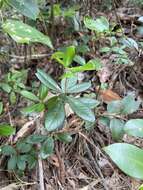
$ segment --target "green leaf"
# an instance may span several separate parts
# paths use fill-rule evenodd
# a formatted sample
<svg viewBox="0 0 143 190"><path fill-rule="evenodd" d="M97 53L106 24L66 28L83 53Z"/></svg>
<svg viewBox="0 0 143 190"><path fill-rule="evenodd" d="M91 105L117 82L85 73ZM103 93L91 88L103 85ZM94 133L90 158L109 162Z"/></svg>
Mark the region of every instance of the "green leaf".
<svg viewBox="0 0 143 190"><path fill-rule="evenodd" d="M112 50L111 49L110 47L104 47L100 49L100 52L103 53L108 53Z"/></svg>
<svg viewBox="0 0 143 190"><path fill-rule="evenodd" d="M18 142L16 145L17 150L22 153L25 153L30 152L31 148L32 150L32 145L24 142Z"/></svg>
<svg viewBox="0 0 143 190"><path fill-rule="evenodd" d="M59 135L58 133L56 137L61 141L66 143L70 143L72 140L72 138L70 134L66 133L60 133Z"/></svg>
<svg viewBox="0 0 143 190"><path fill-rule="evenodd" d="M115 163L123 172L132 177L140 179L143 179L143 150L133 145L124 143L117 143L113 144L104 148L105 151Z"/></svg>
<svg viewBox="0 0 143 190"><path fill-rule="evenodd" d="M99 123L99 125L104 125L102 126L109 127L110 125L110 121L109 117L102 117L104 116L100 117L98 121Z"/></svg>
<svg viewBox="0 0 143 190"><path fill-rule="evenodd" d="M39 102L39 98L34 94L28 91L24 90L23 89L20 93L22 96L30 100L34 101Z"/></svg>
<svg viewBox="0 0 143 190"><path fill-rule="evenodd" d="M16 154L16 152L14 148L12 146L8 145L4 145L3 147L2 145L1 152L2 154L8 156L15 154Z"/></svg>
<svg viewBox="0 0 143 190"><path fill-rule="evenodd" d="M71 97L67 97L67 102L70 106L73 111L80 117L86 121L93 122L95 121L95 116L94 114L88 106L81 101L76 98Z"/></svg>
<svg viewBox="0 0 143 190"><path fill-rule="evenodd" d="M34 104L25 108L24 108L20 111L24 114L38 113L44 111L45 107L46 106L42 103L36 103L38 104Z"/></svg>
<svg viewBox="0 0 143 190"><path fill-rule="evenodd" d="M31 170L32 169L36 166L37 162L37 158L33 155L28 155L28 159L27 160L28 164L28 168Z"/></svg>
<svg viewBox="0 0 143 190"><path fill-rule="evenodd" d="M127 96L121 100L112 101L112 102L107 105L107 110L109 113L126 114L130 114L138 110L138 109L140 105L140 101L135 101L133 96L129 95L130 96Z"/></svg>
<svg viewBox="0 0 143 190"><path fill-rule="evenodd" d="M129 48L134 48L138 51L139 48L137 43L134 39L130 38L123 38L121 42L124 43L122 44Z"/></svg>
<svg viewBox="0 0 143 190"><path fill-rule="evenodd" d="M94 99L90 98L83 97L81 98L77 98L77 100L78 100L88 107L90 109L92 109L96 107L100 104L100 102Z"/></svg>
<svg viewBox="0 0 143 190"><path fill-rule="evenodd" d="M138 190L143 190L143 183L139 188Z"/></svg>
<svg viewBox="0 0 143 190"><path fill-rule="evenodd" d="M68 92L68 91L71 87L75 86L78 80L77 76L77 75L70 78L65 78L61 80L61 84L62 92L64 93Z"/></svg>
<svg viewBox="0 0 143 190"><path fill-rule="evenodd" d="M48 137L47 139L42 145L40 152L40 154L43 159L45 159L53 153L54 147L54 141L52 137Z"/></svg>
<svg viewBox="0 0 143 190"><path fill-rule="evenodd" d="M104 17L102 16L97 19L95 20L91 19L93 18L88 17L84 17L84 23L85 25L88 29L96 31L97 33L101 33L105 32L109 30L109 23L107 19Z"/></svg>
<svg viewBox="0 0 143 190"><path fill-rule="evenodd" d="M93 70L97 70L97 71L101 69L102 65L101 66L101 61L98 59L92 59L94 60L90 60L89 62L82 66L73 67L68 69L70 73L71 72L75 73L80 72Z"/></svg>
<svg viewBox="0 0 143 190"><path fill-rule="evenodd" d="M27 138L26 142L28 143L35 144L43 142L47 137L42 135L40 135L36 134L38 135L34 134L32 135L31 135Z"/></svg>
<svg viewBox="0 0 143 190"><path fill-rule="evenodd" d="M70 65L71 65L72 62L74 58L75 54L75 47L74 46L70 46L66 48L66 50L64 58L64 66L67 67Z"/></svg>
<svg viewBox="0 0 143 190"><path fill-rule="evenodd" d="M16 169L17 159L17 155L12 155L8 161L8 170L12 170Z"/></svg>
<svg viewBox="0 0 143 190"><path fill-rule="evenodd" d="M121 101L119 100L114 100L116 101L111 101L113 102L108 103L107 107L107 111L110 113L114 113L118 114L121 113L122 110L124 106L123 105Z"/></svg>
<svg viewBox="0 0 143 190"><path fill-rule="evenodd" d="M0 127L0 136L8 136L15 133L15 129L11 126L7 124L1 124Z"/></svg>
<svg viewBox="0 0 143 190"><path fill-rule="evenodd" d="M0 116L2 114L3 110L3 102L0 102Z"/></svg>
<svg viewBox="0 0 143 190"><path fill-rule="evenodd" d="M53 54L52 55L52 59L55 59L56 60L66 68L70 65L71 65L72 62L74 58L75 54L75 47L74 46L70 46L66 48L65 52L56 52Z"/></svg>
<svg viewBox="0 0 143 190"><path fill-rule="evenodd" d="M121 140L123 138L124 132L124 126L125 124L122 120L118 119L111 119L110 123L110 127L112 135L112 138L115 140Z"/></svg>
<svg viewBox="0 0 143 190"><path fill-rule="evenodd" d="M46 36L42 33L36 29L20 21L12 20L6 20L3 24L2 26L5 32L9 34L13 39L14 40L18 43L24 43L28 44L32 42L38 42L46 45L50 47L51 48L53 48L51 41L48 36Z"/></svg>
<svg viewBox="0 0 143 190"><path fill-rule="evenodd" d="M61 90L57 83L47 74L42 70L38 69L36 75L37 77L41 82L42 83L50 89L56 91L60 91Z"/></svg>
<svg viewBox="0 0 143 190"><path fill-rule="evenodd" d="M122 114L130 114L138 110L140 105L140 101L135 101L134 97L130 95L126 97L122 100L122 103L124 107L122 111Z"/></svg>
<svg viewBox="0 0 143 190"><path fill-rule="evenodd" d="M10 103L14 105L16 102L17 97L16 96L15 92L12 91L9 96L10 102Z"/></svg>
<svg viewBox="0 0 143 190"><path fill-rule="evenodd" d="M37 2L34 0L7 0L6 2L13 7L18 11L25 16L26 16L34 20L36 20L37 17L40 11L39 10Z"/></svg>
<svg viewBox="0 0 143 190"><path fill-rule="evenodd" d="M65 111L63 102L59 99L57 99L54 103L53 105L48 105L48 111L45 118L45 127L47 130L48 131L53 131L59 128L61 128L64 122L65 118Z"/></svg>
<svg viewBox="0 0 143 190"><path fill-rule="evenodd" d="M5 92L10 93L12 89L10 85L9 87L9 84L5 83L0 83L0 88L2 88Z"/></svg>
<svg viewBox="0 0 143 190"><path fill-rule="evenodd" d="M81 65L85 65L86 63L85 59L78 55L75 55L74 60L76 62Z"/></svg>
<svg viewBox="0 0 143 190"><path fill-rule="evenodd" d="M40 86L39 92L39 96L40 100L44 100L46 97L48 93L48 89L47 86L46 86L42 84Z"/></svg>
<svg viewBox="0 0 143 190"><path fill-rule="evenodd" d="M91 87L91 82L85 82L80 84L79 84L72 86L72 87L67 89L66 92L67 93L79 93L85 91Z"/></svg>
<svg viewBox="0 0 143 190"><path fill-rule="evenodd" d="M124 129L125 133L127 133L129 135L137 137L143 137L143 119L132 119L128 121L127 122L125 125Z"/></svg>
<svg viewBox="0 0 143 190"><path fill-rule="evenodd" d="M22 155L18 156L17 159L17 165L18 169L24 171L26 167L26 160L25 155L20 156Z"/></svg>

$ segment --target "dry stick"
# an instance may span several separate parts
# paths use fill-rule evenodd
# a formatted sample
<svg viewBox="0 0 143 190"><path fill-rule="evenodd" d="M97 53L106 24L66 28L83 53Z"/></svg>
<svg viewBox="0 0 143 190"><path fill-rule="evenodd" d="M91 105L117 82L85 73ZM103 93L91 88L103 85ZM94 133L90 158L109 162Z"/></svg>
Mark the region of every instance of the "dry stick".
<svg viewBox="0 0 143 190"><path fill-rule="evenodd" d="M43 165L40 155L38 158L38 165L39 173L38 171L39 177L39 189L37 190L45 190L44 183L44 177L43 173L44 173L43 169ZM37 118L36 123L36 129L37 133L40 133L40 119L38 120ZM38 150L40 148L41 148L39 144Z"/></svg>
<svg viewBox="0 0 143 190"><path fill-rule="evenodd" d="M39 190L45 190L44 185L44 179L43 170L43 166L41 158L39 156L38 160L39 170Z"/></svg>

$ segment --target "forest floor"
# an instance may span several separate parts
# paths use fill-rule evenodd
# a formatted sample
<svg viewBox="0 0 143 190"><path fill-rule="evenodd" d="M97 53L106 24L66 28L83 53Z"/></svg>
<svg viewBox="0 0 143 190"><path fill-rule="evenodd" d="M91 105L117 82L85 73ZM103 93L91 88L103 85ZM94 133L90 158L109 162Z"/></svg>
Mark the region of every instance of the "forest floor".
<svg viewBox="0 0 143 190"><path fill-rule="evenodd" d="M34 169L25 173L21 180L14 172L9 173L6 169L0 169L0 189L5 190L23 189L34 190L38 189L39 175L44 175L45 190L137 190L142 183L142 181L134 179L126 175L119 169L116 166L103 151L102 148L115 142L112 138L109 128L107 127L97 119L96 126L91 130L87 131L84 127L84 123L78 117L73 114L70 114L67 120L67 124L72 133L73 139L72 143L66 144L59 142L55 142L55 153L43 162L42 160L42 173L39 174L39 168ZM108 83L109 87L107 91L98 90L98 97L102 102L101 110L103 113L106 108L108 102L125 97L126 95L131 94L137 98L143 100L143 55L141 51L140 54L134 50L129 53L134 64L134 66L129 66L126 64L111 64L114 58L114 54L100 55L103 65L103 69L99 72L93 71L86 73L84 77L92 80L94 90L97 91L96 86L99 86L102 81ZM52 52L48 52L46 48L41 45L37 45L34 50L36 55L44 54L46 57L28 57L30 51L30 47L24 46L18 46L11 42L11 47L8 47L12 53L12 55L0 60L0 75L2 76L10 69L8 68L20 69L24 67L28 69L28 85L33 80L35 80L35 73L37 68L43 68L48 73L58 79L63 70L60 67L50 59ZM137 19L143 14L143 9L136 7L124 5L123 4L114 10L105 12L99 12L93 8L93 15L101 15L105 16L110 20L117 22L126 32L127 37L132 37L137 41L141 41L143 38L143 34L138 34L136 29L140 24ZM7 121L13 122L14 126L18 126L18 135L21 136L26 134L20 129L31 121L31 118L24 119L17 110L25 102L21 102L14 106L7 105L8 97L2 92L0 92L1 98L6 106L4 115L0 116L0 122ZM63 25L56 26L54 35L55 43L55 47L63 46L70 43L70 41L85 34L81 32L76 32L68 38L63 33L66 22L61 24ZM140 147L143 148L143 143L142 139L124 135L123 142L131 143ZM143 107L135 113L128 116L130 118L143 118ZM86 56L86 61L99 55L99 51L94 52L89 52ZM5 43L6 38L3 34L0 37L1 43ZM6 143L8 139L0 139L1 144ZM0 163L5 165L5 161L1 156Z"/></svg>

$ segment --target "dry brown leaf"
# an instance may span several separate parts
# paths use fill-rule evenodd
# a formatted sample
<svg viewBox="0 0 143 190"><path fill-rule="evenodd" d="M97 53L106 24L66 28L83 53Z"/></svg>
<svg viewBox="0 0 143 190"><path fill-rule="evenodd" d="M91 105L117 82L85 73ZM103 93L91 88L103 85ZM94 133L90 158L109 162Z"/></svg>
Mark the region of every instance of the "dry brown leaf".
<svg viewBox="0 0 143 190"><path fill-rule="evenodd" d="M22 127L17 133L14 139L14 143L16 143L18 139L19 139L26 136L27 133L29 133L29 130L30 132L33 127L35 122L35 120L31 120L33 121L29 121L22 126Z"/></svg>
<svg viewBox="0 0 143 190"><path fill-rule="evenodd" d="M112 101L119 100L121 100L121 98L118 94L113 91L109 89L105 90L99 90L99 94L101 98L104 103L108 103Z"/></svg>

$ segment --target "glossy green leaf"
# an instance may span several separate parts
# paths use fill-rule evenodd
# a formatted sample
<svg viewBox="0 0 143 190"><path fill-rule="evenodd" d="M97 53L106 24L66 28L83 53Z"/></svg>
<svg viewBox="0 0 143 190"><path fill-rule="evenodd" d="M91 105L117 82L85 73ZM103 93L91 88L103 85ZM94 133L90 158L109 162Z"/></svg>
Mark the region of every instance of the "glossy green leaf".
<svg viewBox="0 0 143 190"><path fill-rule="evenodd" d="M46 97L48 93L48 89L47 86L46 86L42 84L40 86L39 92L39 96L40 100L44 100Z"/></svg>
<svg viewBox="0 0 143 190"><path fill-rule="evenodd" d="M80 117L86 121L93 122L95 121L95 116L94 114L88 106L81 101L75 98L71 97L67 97L67 102L70 106L73 111Z"/></svg>
<svg viewBox="0 0 143 190"><path fill-rule="evenodd" d="M15 104L17 99L15 92L12 91L9 96L10 102L11 104Z"/></svg>
<svg viewBox="0 0 143 190"><path fill-rule="evenodd" d="M70 65L71 65L72 62L74 58L75 54L75 47L74 46L70 46L66 48L66 50L64 60L64 66L67 67Z"/></svg>
<svg viewBox="0 0 143 190"><path fill-rule="evenodd" d="M72 140L72 138L70 134L66 133L60 133L59 135L58 133L56 137L61 141L66 143L70 143Z"/></svg>
<svg viewBox="0 0 143 190"><path fill-rule="evenodd" d="M51 48L53 48L50 38L47 36L46 36L35 28L28 25L20 21L12 20L8 20L4 22L2 26L5 32L9 34L13 39L14 40L18 43L24 43L28 44L32 42L38 42L46 45L50 47Z"/></svg>
<svg viewBox="0 0 143 190"><path fill-rule="evenodd" d="M37 77L41 82L42 83L50 89L56 91L60 91L61 90L57 83L47 74L42 70L40 69L38 69L36 75Z"/></svg>
<svg viewBox="0 0 143 190"><path fill-rule="evenodd" d="M20 93L22 96L30 100L38 102L39 100L39 98L34 94L28 91L24 90L23 89Z"/></svg>
<svg viewBox="0 0 143 190"><path fill-rule="evenodd" d="M132 177L140 179L143 179L143 150L133 145L124 143L117 143L110 145L104 148L105 151L115 163L123 172Z"/></svg>
<svg viewBox="0 0 143 190"><path fill-rule="evenodd" d="M64 52L56 52L52 55L52 59L55 59L56 60L66 68L70 65L71 65L72 62L74 58L75 54L75 47L74 46L70 46L66 48Z"/></svg>
<svg viewBox="0 0 143 190"><path fill-rule="evenodd" d="M43 159L45 159L53 153L54 147L54 141L52 137L48 137L47 139L42 145L40 152L40 154Z"/></svg>
<svg viewBox="0 0 143 190"><path fill-rule="evenodd" d="M46 113L45 122L45 127L47 130L48 131L53 131L59 128L61 128L64 122L65 118L65 111L63 102L61 100L57 99L54 103L53 105L48 106L48 112Z"/></svg>
<svg viewBox="0 0 143 190"><path fill-rule="evenodd" d="M38 5L36 1L37 0L7 0L6 2L13 7L18 11L25 16L26 16L34 20L36 20L37 17L40 11L39 10Z"/></svg>
<svg viewBox="0 0 143 190"><path fill-rule="evenodd" d="M3 110L3 102L0 102L0 116L2 114Z"/></svg>
<svg viewBox="0 0 143 190"><path fill-rule="evenodd" d="M109 30L109 23L107 19L104 17L102 16L100 17L95 20L89 17L84 17L84 23L85 25L88 29L96 31L98 33L100 33L105 32Z"/></svg>
<svg viewBox="0 0 143 190"><path fill-rule="evenodd" d="M12 88L9 84L5 83L0 83L0 88L2 88L5 92L10 93L12 89Z"/></svg>
<svg viewBox="0 0 143 190"><path fill-rule="evenodd" d="M75 86L78 80L77 75L69 78L65 78L61 80L61 84L62 92L65 93L69 91L69 89Z"/></svg>
<svg viewBox="0 0 143 190"><path fill-rule="evenodd" d="M69 93L78 93L88 90L91 86L91 82L86 82L79 84L75 85L70 88L68 88L66 92Z"/></svg>
<svg viewBox="0 0 143 190"><path fill-rule="evenodd" d="M116 118L112 119L111 118L110 125L111 132L112 134L112 138L115 140L121 140L123 138L124 132L124 126L125 124L122 120L118 119L114 119Z"/></svg>
<svg viewBox="0 0 143 190"><path fill-rule="evenodd" d="M24 114L38 113L44 111L45 107L46 106L42 103L36 103L38 104L34 104L25 108L24 108L20 111Z"/></svg>
<svg viewBox="0 0 143 190"><path fill-rule="evenodd" d="M15 133L15 129L11 126L7 124L0 124L0 136L8 136Z"/></svg>
<svg viewBox="0 0 143 190"><path fill-rule="evenodd" d="M88 71L93 70L97 70L97 71L101 69L102 65L101 66L101 61L98 59L92 59L94 60L90 60L89 62L82 66L80 66L69 68L69 72L77 73L78 72Z"/></svg>
<svg viewBox="0 0 143 190"><path fill-rule="evenodd" d="M127 133L129 135L137 137L143 137L143 119L132 119L126 122L128 123L125 124L125 128L124 129L125 133Z"/></svg>

